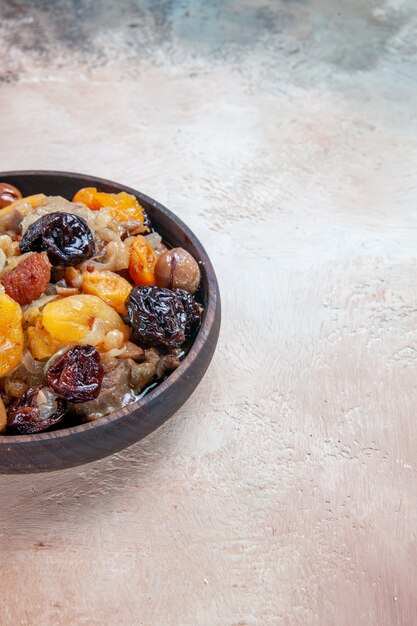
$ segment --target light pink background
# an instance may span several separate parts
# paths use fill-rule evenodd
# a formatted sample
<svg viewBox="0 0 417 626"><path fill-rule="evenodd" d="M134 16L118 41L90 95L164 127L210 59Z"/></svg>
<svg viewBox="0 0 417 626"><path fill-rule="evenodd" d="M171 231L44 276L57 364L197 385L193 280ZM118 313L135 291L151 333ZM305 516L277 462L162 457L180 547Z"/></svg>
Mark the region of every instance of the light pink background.
<svg viewBox="0 0 417 626"><path fill-rule="evenodd" d="M149 626L410 626L417 621L416 577L417 485L417 165L415 39L417 21L412 2L337 3L342 13L325 1L298 8L283 35L266 35L242 47L230 45L220 58L185 46L175 33L170 46L156 46L151 56L130 53L129 40L119 30L90 30L96 56L57 46L45 27L46 52L24 46L25 14L3 20L0 31L3 82L0 86L0 169L65 169L107 177L137 188L160 200L187 222L207 248L217 271L223 297L223 324L217 354L203 382L177 415L152 436L122 453L92 465L49 475L0 477L0 621L3 626L31 625Z"/></svg>

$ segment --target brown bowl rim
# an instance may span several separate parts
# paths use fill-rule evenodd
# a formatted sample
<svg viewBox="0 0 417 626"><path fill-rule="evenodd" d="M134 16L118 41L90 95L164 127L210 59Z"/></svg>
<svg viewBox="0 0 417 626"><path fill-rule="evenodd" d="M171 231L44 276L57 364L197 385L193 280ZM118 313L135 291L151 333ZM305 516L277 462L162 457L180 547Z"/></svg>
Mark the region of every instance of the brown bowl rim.
<svg viewBox="0 0 417 626"><path fill-rule="evenodd" d="M74 172L55 170L13 170L0 172L0 180L7 181L7 177L18 176L27 176L74 177L92 183L114 186L144 200L163 213L183 231L198 251L206 272L212 280L207 280L207 299L201 327L192 345L193 352L198 352L203 346L212 329L216 323L216 317L215 313L219 314L220 300L219 289L214 269L210 259L202 244L187 225L169 209L148 195L133 188L111 180L91 175ZM141 398L112 413L102 417L95 421L47 432L27 435L0 435L0 453L2 448L22 447L22 444L49 441L74 436L79 436L88 431L104 428L133 413L139 408L144 409L146 405L163 393L170 387L180 381L181 377L191 366L195 357L188 352L178 367L163 381Z"/></svg>

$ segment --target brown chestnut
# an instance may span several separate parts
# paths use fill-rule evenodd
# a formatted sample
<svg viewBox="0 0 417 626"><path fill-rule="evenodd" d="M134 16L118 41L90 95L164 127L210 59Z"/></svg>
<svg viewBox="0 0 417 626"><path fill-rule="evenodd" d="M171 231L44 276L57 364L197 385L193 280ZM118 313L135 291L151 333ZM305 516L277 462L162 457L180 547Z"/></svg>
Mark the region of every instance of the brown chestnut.
<svg viewBox="0 0 417 626"><path fill-rule="evenodd" d="M7 183L0 183L0 209L4 208L8 206L18 199L22 198L21 192L15 187Z"/></svg>
<svg viewBox="0 0 417 626"><path fill-rule="evenodd" d="M192 255L182 248L179 247L168 250L159 256L158 260L155 266L155 274L156 284L161 287L165 287L171 289L182 289L191 294L195 292L199 285L201 276L199 267Z"/></svg>

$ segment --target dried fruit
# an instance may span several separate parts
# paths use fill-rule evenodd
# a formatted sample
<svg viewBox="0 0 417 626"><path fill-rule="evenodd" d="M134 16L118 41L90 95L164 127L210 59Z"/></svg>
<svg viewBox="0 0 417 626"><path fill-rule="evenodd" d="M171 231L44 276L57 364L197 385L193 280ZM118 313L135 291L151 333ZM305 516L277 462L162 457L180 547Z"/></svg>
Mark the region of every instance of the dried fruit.
<svg viewBox="0 0 417 626"><path fill-rule="evenodd" d="M106 197L111 195L103 192L98 192L96 188L82 188L75 194L72 201L76 203L76 202L80 202L84 204L92 210L99 211L103 207L108 205L104 203Z"/></svg>
<svg viewBox="0 0 417 626"><path fill-rule="evenodd" d="M177 293L168 289L152 286L145 287L139 286L133 289L126 302L127 314L134 331L136 340L145 345L161 345L169 347L179 347L185 340L185 335L187 319L182 299Z"/></svg>
<svg viewBox="0 0 417 626"><path fill-rule="evenodd" d="M11 298L4 293L0 295L0 378L17 366L23 354L24 340L22 326L22 312L20 306Z"/></svg>
<svg viewBox="0 0 417 626"><path fill-rule="evenodd" d="M125 222L133 220L144 223L147 221L145 212L142 206L138 202L135 197L124 192L121 192L117 194L113 194L114 202L110 204L111 208L110 213L114 219L120 222Z"/></svg>
<svg viewBox="0 0 417 626"><path fill-rule="evenodd" d="M122 314L126 313L125 301L129 294L132 288L131 284L125 279L113 272L104 270L101 271L95 270L91 272L83 272L82 289L83 293L94 295L101 299L119 313Z"/></svg>
<svg viewBox="0 0 417 626"><path fill-rule="evenodd" d="M39 252L43 251L47 252L49 259L53 265L62 265L67 266L76 265L90 258L95 252L95 246L93 234L88 224L84 218L70 213L55 212L43 216L28 227L20 242L20 249L22 253L33 251Z"/></svg>
<svg viewBox="0 0 417 626"><path fill-rule="evenodd" d="M177 289L175 292L181 299L184 309L186 315L186 319L185 334L187 339L192 338L196 332L200 324L201 318L201 312L200 308L196 303L193 298L188 292L183 290Z"/></svg>
<svg viewBox="0 0 417 626"><path fill-rule="evenodd" d="M49 385L57 394L60 397L75 403L83 402L97 398L100 392L104 371L100 361L100 355L96 348L90 345L77 345L69 350L51 366L47 369L46 376Z"/></svg>
<svg viewBox="0 0 417 626"><path fill-rule="evenodd" d="M116 194L112 193L100 192L95 188L83 188L76 193L72 202L82 202L92 210L97 211L104 207L109 207L111 216L120 222L125 222L133 220L145 223L146 219L146 215L144 210L133 195L122 192Z"/></svg>
<svg viewBox="0 0 417 626"><path fill-rule="evenodd" d="M51 266L46 252L34 253L26 258L14 268L4 273L1 280L7 294L17 302L22 305L31 303L42 295L45 291L50 281L51 271Z"/></svg>
<svg viewBox="0 0 417 626"><path fill-rule="evenodd" d="M83 342L91 332L96 320L102 322L103 328L102 337L98 337L97 344L104 339L104 335L112 330L120 330L127 339L130 331L120 317L112 308L95 295L79 294L50 302L43 308L42 323L53 338L66 343L75 342ZM90 339L87 343L96 343Z"/></svg>
<svg viewBox="0 0 417 626"><path fill-rule="evenodd" d="M155 285L155 275L154 273L157 257L153 249L144 236L140 235L134 238L134 240L130 249L129 268L129 273L136 285Z"/></svg>
<svg viewBox="0 0 417 626"><path fill-rule="evenodd" d="M59 398L48 388L42 388L38 386L29 388L20 398L16 400L9 406L7 414L7 428L10 434L31 434L44 431L60 423L63 419L65 415L65 403Z"/></svg>
<svg viewBox="0 0 417 626"><path fill-rule="evenodd" d="M53 338L47 330L43 327L41 316L35 322L34 326L29 326L27 329L27 336L29 349L34 359L43 360L51 357L56 352L65 345L63 342Z"/></svg>
<svg viewBox="0 0 417 626"><path fill-rule="evenodd" d="M201 277L200 270L198 264L192 255L183 248L179 247L168 250L160 255L155 266L155 280L157 285L171 289L182 289L192 294L195 292L199 285Z"/></svg>
<svg viewBox="0 0 417 626"><path fill-rule="evenodd" d="M188 341L198 329L202 310L193 298L201 278L199 265L184 248L168 249L159 233L153 230L148 216L136 197L125 192L109 193L92 188L79 189L72 202L60 196L48 197L41 194L23 198L18 190L0 182L0 273L0 433L13 434L37 432L71 424L71 415L88 420L107 414L139 398L178 366L189 345ZM104 185L105 190L113 190L112 185ZM152 208L144 197L144 206ZM65 414L67 403L70 413ZM6 427L8 406L10 410Z"/></svg>
<svg viewBox="0 0 417 626"><path fill-rule="evenodd" d="M22 198L21 192L14 186L7 183L0 183L0 209L8 206L18 199Z"/></svg>

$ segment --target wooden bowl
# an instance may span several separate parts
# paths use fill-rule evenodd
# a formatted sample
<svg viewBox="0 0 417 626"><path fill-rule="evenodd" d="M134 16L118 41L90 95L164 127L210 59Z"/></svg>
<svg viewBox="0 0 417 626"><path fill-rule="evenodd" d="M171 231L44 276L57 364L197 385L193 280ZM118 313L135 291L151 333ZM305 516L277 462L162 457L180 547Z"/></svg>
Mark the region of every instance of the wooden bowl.
<svg viewBox="0 0 417 626"><path fill-rule="evenodd" d="M17 187L24 196L40 193L48 195L60 195L70 200L77 190L83 187L95 187L107 192L125 192L135 195L148 213L156 229L172 247L181 246L188 250L201 265L202 277L202 296L204 311L201 327L192 347L178 368L154 389L141 399L96 421L60 430L32 435L12 436L0 436L0 473L7 474L30 473L52 471L88 463L116 452L138 441L160 426L177 411L193 392L202 378L211 360L217 343L220 326L221 310L219 289L213 267L202 245L186 225L166 208L151 198L137 191L114 182L90 176L73 173L54 171L13 171L0 173L0 182L7 182Z"/></svg>

